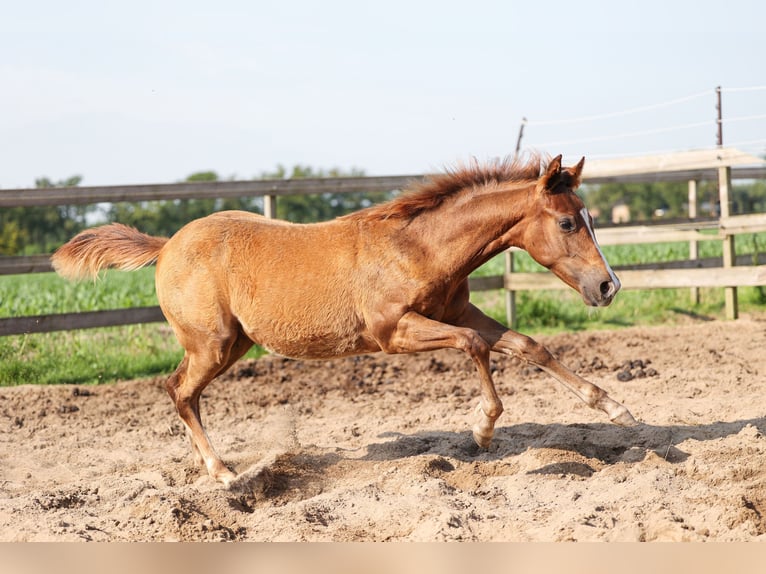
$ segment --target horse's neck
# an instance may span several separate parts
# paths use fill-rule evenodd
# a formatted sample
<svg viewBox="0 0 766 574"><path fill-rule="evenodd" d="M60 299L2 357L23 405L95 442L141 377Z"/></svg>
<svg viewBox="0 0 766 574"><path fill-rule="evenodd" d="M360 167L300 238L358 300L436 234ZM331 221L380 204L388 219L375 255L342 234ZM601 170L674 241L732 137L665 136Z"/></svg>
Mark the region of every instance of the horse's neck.
<svg viewBox="0 0 766 574"><path fill-rule="evenodd" d="M422 245L428 256L429 265L453 276L466 276L494 256L512 246L520 246L521 233L515 227L524 217L528 195L526 186L512 191L479 193L464 201L460 201L422 214L415 218L406 229L413 239Z"/></svg>

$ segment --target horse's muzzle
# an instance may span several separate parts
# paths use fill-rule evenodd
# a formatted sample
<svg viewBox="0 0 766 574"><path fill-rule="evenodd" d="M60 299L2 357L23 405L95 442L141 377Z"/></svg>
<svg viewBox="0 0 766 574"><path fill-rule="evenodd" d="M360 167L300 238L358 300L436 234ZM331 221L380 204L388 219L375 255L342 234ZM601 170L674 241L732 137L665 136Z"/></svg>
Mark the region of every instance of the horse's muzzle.
<svg viewBox="0 0 766 574"><path fill-rule="evenodd" d="M622 286L619 279L612 273L605 277L595 278L590 281L586 281L580 284L579 291L585 304L594 307L605 307L612 303L615 296Z"/></svg>
<svg viewBox="0 0 766 574"><path fill-rule="evenodd" d="M612 275L611 276L592 285L583 286L581 292L584 302L590 306L603 307L610 305L617 293L621 289L621 284L619 280L616 276Z"/></svg>

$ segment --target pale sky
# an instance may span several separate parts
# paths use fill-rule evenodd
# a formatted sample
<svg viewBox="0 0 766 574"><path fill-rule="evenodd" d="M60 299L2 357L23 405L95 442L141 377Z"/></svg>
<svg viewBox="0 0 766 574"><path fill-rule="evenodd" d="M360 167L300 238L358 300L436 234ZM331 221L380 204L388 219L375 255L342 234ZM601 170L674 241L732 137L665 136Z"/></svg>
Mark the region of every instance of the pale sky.
<svg viewBox="0 0 766 574"><path fill-rule="evenodd" d="M522 117L529 118L522 144L572 161L715 146L715 86L723 86L724 143L760 156L766 153L766 62L764 58L766 4L763 0L519 1L388 0L384 2L215 0L39 1L0 0L0 188L32 187L36 178L62 179L81 174L84 186L176 182L197 171L214 170L223 178L251 179L282 164L363 169L368 175L420 174L473 157L484 160L513 153Z"/></svg>

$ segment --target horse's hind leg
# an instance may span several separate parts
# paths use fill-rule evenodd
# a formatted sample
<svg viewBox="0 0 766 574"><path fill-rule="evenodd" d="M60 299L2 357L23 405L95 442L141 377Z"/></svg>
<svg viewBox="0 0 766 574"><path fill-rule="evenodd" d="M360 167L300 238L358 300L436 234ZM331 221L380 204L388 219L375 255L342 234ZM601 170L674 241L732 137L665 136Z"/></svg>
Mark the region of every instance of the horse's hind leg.
<svg viewBox="0 0 766 574"><path fill-rule="evenodd" d="M173 401L190 437L196 461L204 463L211 477L227 485L237 476L226 467L215 451L204 429L201 419L199 402L202 391L213 379L224 372L252 346L253 342L240 332L233 338L218 340L218 344L212 344L207 347L188 350L179 366L166 383L166 388Z"/></svg>

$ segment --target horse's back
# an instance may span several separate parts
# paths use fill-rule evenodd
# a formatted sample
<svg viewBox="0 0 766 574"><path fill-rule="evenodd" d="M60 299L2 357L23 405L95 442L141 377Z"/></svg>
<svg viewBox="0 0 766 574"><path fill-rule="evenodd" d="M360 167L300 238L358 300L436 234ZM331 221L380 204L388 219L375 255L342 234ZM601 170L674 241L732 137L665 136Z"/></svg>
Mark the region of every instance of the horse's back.
<svg viewBox="0 0 766 574"><path fill-rule="evenodd" d="M293 224L282 220L268 218L260 214L246 211L236 210L228 210L213 213L207 216L191 222L190 224L198 222L203 225L213 222L224 221L250 223L258 225L269 225L288 226Z"/></svg>

